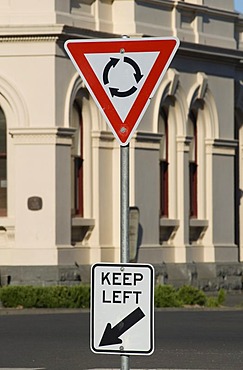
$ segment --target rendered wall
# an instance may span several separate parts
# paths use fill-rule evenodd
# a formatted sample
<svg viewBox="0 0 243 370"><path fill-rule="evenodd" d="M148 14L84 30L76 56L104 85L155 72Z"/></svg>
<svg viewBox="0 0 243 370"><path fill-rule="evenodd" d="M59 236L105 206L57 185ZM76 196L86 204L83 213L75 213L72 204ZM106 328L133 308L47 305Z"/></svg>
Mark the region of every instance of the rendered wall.
<svg viewBox="0 0 243 370"><path fill-rule="evenodd" d="M238 260L238 248L235 244L235 190L235 150L238 144L235 137L234 118L236 90L234 79L242 87L242 21L233 10L233 1L145 1L120 0L50 1L4 1L0 2L0 104L6 114L8 129L8 217L0 218L0 265L43 266L88 264L100 261L119 262L120 228L120 155L119 148L62 47L67 38L108 38L127 33L131 36L178 36L182 44L130 145L131 179L130 205L140 207L140 234L141 240L139 260L145 262L187 263L193 262L234 262ZM71 204L70 155L73 130L70 123L70 111L76 96L80 98L84 123L84 217L71 218ZM205 178L201 175L198 221L189 218L189 154L191 139L188 128L188 114L191 106L201 103L201 131L205 133L202 153ZM160 103L166 103L169 109L170 141L172 148L170 155L170 192L173 196L169 205L169 218L165 220L159 217L159 137L157 121ZM28 198L39 195L43 202L43 207L36 211L28 209ZM161 229L169 230L174 229L169 239L161 241ZM196 228L202 231L200 237L191 240L191 234ZM73 241L72 236L74 227L81 238ZM242 93L238 93L240 107ZM243 233L240 227L240 238L243 239Z"/></svg>

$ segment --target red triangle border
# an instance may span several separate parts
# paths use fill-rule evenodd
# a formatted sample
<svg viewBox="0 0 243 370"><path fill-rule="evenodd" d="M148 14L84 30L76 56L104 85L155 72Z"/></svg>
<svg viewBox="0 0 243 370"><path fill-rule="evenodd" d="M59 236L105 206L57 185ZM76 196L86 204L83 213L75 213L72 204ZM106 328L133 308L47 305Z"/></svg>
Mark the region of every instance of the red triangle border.
<svg viewBox="0 0 243 370"><path fill-rule="evenodd" d="M173 36L169 38L152 38L130 39L126 38L122 39L74 40L68 40L65 44L65 49L77 70L84 81L86 86L96 102L100 110L113 132L119 143L123 146L128 144L132 136L148 106L150 101L170 64L179 46L179 40ZM121 49L125 53L137 52L141 53L146 52L159 52L158 56L141 89L124 122L121 119L99 80L90 65L85 55L89 53L96 54L105 53L109 54L120 53ZM120 131L122 127L126 128L125 132Z"/></svg>

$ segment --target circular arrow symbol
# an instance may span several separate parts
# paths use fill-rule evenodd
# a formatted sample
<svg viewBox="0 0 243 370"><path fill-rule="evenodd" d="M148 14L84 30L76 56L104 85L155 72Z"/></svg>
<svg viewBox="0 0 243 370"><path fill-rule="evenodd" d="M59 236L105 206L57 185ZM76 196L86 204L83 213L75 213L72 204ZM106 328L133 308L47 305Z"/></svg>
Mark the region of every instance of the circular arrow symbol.
<svg viewBox="0 0 243 370"><path fill-rule="evenodd" d="M117 88L109 88L111 93L112 97L114 96L121 97L126 97L131 95L138 89L134 86L132 86L129 90L123 91L119 91L119 89Z"/></svg>
<svg viewBox="0 0 243 370"><path fill-rule="evenodd" d="M113 67L114 68L120 60L121 59L113 58L111 56L110 60L105 67L105 68L103 72L103 81L105 85L109 83L108 75L110 70Z"/></svg>
<svg viewBox="0 0 243 370"><path fill-rule="evenodd" d="M132 59L128 57L124 57L124 62L129 64L133 67L135 71L134 76L137 83L142 79L143 75L142 75L139 67L137 63Z"/></svg>
<svg viewBox="0 0 243 370"><path fill-rule="evenodd" d="M115 87L109 87L110 92L112 97L116 96L122 98L127 97L133 94L137 91L137 87L133 85L132 87L127 90L123 91L119 90L119 88ZM113 68L119 63L120 59L111 57L109 61L106 65L103 72L103 81L105 85L109 84L110 83L109 78L109 73L111 69L112 68ZM132 59L128 57L125 56L123 62L128 64L132 66L135 72L133 73L136 83L138 84L143 77L143 74L142 74L138 64Z"/></svg>

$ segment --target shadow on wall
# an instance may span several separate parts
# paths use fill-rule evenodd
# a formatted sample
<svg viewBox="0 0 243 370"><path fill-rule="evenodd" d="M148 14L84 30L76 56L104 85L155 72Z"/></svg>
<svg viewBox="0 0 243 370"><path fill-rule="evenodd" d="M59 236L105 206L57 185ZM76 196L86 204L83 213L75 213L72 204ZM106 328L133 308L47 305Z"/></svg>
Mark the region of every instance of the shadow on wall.
<svg viewBox="0 0 243 370"><path fill-rule="evenodd" d="M10 284L11 280L11 276L9 275L1 275L0 273L0 287L6 286Z"/></svg>
<svg viewBox="0 0 243 370"><path fill-rule="evenodd" d="M129 208L129 241L130 255L129 262L132 263L136 263L138 260L139 250L142 243L143 231L142 225L139 222L140 215L139 212L139 208L134 206Z"/></svg>

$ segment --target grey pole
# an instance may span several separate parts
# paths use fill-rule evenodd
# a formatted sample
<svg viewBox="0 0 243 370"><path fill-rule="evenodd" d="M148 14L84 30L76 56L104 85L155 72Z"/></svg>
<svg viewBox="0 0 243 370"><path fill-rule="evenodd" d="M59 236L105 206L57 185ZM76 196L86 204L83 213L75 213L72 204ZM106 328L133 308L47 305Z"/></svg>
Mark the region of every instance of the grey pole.
<svg viewBox="0 0 243 370"><path fill-rule="evenodd" d="M120 255L120 259L121 263L129 263L129 144L126 146L120 146L120 152L121 184L120 193L121 215L121 240Z"/></svg>
<svg viewBox="0 0 243 370"><path fill-rule="evenodd" d="M120 146L120 172L121 180L120 185L120 199L121 215L120 213L121 230L120 259L121 263L129 263L129 257L130 253L129 248L129 144L126 146ZM130 370L130 365L129 356L121 355L121 370ZM123 35L123 38L130 38L126 35Z"/></svg>
<svg viewBox="0 0 243 370"><path fill-rule="evenodd" d="M129 144L126 146L120 146L120 174L121 178L120 185L121 183L120 190L120 199L121 211L120 215L121 225L121 231L120 260L121 263L129 263ZM121 370L130 370L129 361L129 356L121 355Z"/></svg>

